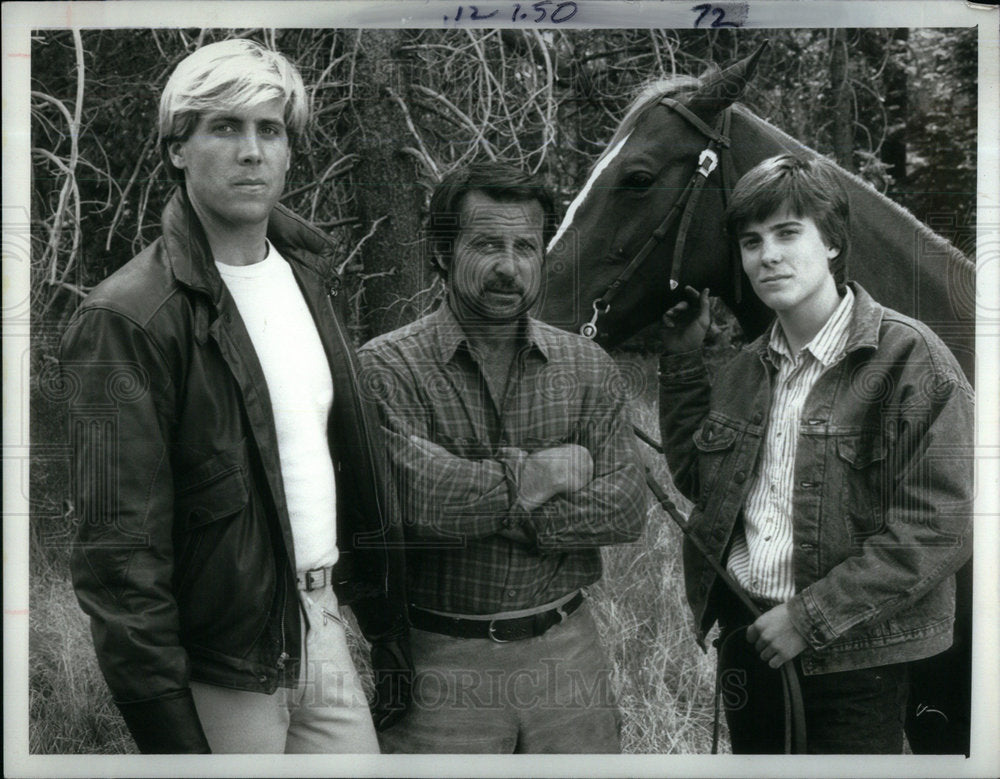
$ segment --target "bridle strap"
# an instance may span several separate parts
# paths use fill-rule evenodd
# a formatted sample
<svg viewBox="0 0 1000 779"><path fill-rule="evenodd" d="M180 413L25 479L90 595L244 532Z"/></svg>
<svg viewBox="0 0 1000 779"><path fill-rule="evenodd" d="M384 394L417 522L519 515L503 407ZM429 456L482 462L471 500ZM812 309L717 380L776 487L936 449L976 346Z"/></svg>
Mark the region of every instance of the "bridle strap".
<svg viewBox="0 0 1000 779"><path fill-rule="evenodd" d="M600 300L609 307L611 301L618 291L642 264L665 237L668 233L673 223L689 199L693 191L695 180L698 176L697 172L688 183L665 217L653 231L647 240L626 267L610 285Z"/></svg>
<svg viewBox="0 0 1000 779"><path fill-rule="evenodd" d="M720 192L722 201L723 213L729 209L730 194L739 178L731 151L726 150L722 155L720 171L722 183ZM734 242L730 240L726 242L732 276L731 278L734 304L739 305L742 301L742 293L743 279L741 258ZM726 116L723 130L726 135L730 135L732 112L728 111Z"/></svg>
<svg viewBox="0 0 1000 779"><path fill-rule="evenodd" d="M671 291L678 286L683 259L682 255L688 229L701 191L708 177L717 167L719 160L718 147L722 147L723 170L726 166L730 141L728 133L731 111L728 107L721 112L716 128L712 128L682 104L670 97L662 97L658 103L676 112L710 140L701 152L696 169L673 205L630 262L612 282L603 295L593 301L593 317L579 329L584 337L593 338L597 335L596 319L610 310L612 301L622 287L632 276L668 234L678 216L682 219L674 251L670 279Z"/></svg>
<svg viewBox="0 0 1000 779"><path fill-rule="evenodd" d="M705 136L717 144L726 148L730 147L730 140L726 130L722 129L721 122L719 127L713 128L708 125L683 104L672 98L662 96L659 103L672 109L678 113ZM729 113L727 108L723 113Z"/></svg>
<svg viewBox="0 0 1000 779"><path fill-rule="evenodd" d="M678 288L684 257L684 251L689 228L698 203L700 193L712 171L717 167L718 159L714 145L722 146L721 154L723 158L723 172L725 168L725 158L729 156L727 152L730 143L728 134L731 112L728 107L720 114L717 129L713 131L688 109L675 101L671 100L674 109L704 132L708 131L710 142L699 158L699 166L692 184L693 190L684 210L673 252L669 282L670 290ZM726 189L724 173L721 188ZM709 161L710 167L703 165L703 161Z"/></svg>

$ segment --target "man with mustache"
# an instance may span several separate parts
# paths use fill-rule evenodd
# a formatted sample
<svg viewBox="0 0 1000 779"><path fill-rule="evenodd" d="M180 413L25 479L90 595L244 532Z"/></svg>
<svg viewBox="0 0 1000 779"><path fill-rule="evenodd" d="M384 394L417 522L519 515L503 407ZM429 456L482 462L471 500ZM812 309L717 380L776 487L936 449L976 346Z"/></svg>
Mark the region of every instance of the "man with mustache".
<svg viewBox="0 0 1000 779"><path fill-rule="evenodd" d="M793 662L801 676L807 750L811 753L901 753L910 663L941 653L953 643L955 573L972 553L973 393L954 357L927 325L882 306L855 282L845 282L849 235L849 202L832 162L781 154L760 163L736 183L726 220L754 293L777 315L773 326L725 365L710 384L699 348L710 323L708 291L687 290L689 297L665 314L660 396L661 430L674 483L695 502L689 527L763 613L757 620L727 591L706 561L690 547L684 548L687 594L701 640L716 620L720 623L720 679L728 681L727 715L734 754L782 752L780 665ZM757 655L761 662L741 658L740 647Z"/></svg>
<svg viewBox="0 0 1000 779"><path fill-rule="evenodd" d="M452 172L439 183L431 199L427 241L432 268L445 277L447 300L432 314L368 343L360 350L365 384L381 408L390 462L400 491L407 546L409 612L415 668L413 707L400 722L380 735L385 752L620 752L617 709L610 688L610 671L583 590L601 576L600 546L637 540L645 517L644 483L613 360L590 341L543 324L527 314L539 294L543 251L554 225L552 197L540 183L514 167L484 163Z"/></svg>
<svg viewBox="0 0 1000 779"><path fill-rule="evenodd" d="M355 360L343 323L330 241L319 230L279 205L295 139L305 131L310 109L300 73L283 56L247 39L233 39L204 46L178 63L161 96L159 131L165 171L178 184L162 214L162 236L97 287L80 306L64 336L61 357L63 376L76 393L72 402L75 504L80 523L71 565L77 597L91 624L98 661L126 724L141 752L378 752L373 720L349 651L339 605L349 602L372 647L377 686L376 725L398 717L406 700L408 666L400 552L393 538L391 494L383 471L377 414L362 399Z"/></svg>

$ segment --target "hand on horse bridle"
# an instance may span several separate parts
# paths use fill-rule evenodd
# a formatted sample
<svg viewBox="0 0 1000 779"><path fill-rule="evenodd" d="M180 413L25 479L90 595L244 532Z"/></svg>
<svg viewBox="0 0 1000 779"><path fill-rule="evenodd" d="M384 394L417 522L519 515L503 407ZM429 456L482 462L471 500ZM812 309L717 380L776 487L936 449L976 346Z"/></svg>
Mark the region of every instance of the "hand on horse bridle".
<svg viewBox="0 0 1000 779"><path fill-rule="evenodd" d="M686 299L677 303L667 310L662 319L661 338L664 354L678 354L699 349L711 324L711 316L708 288L703 289L700 293L690 286L686 286L683 293Z"/></svg>

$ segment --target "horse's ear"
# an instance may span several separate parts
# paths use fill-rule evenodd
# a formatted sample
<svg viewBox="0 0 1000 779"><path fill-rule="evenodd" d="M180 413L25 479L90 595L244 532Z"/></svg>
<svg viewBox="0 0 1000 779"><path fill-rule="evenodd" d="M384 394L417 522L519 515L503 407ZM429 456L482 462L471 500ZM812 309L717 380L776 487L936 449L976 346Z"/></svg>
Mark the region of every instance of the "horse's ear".
<svg viewBox="0 0 1000 779"><path fill-rule="evenodd" d="M687 98L686 104L696 115L705 120L709 120L741 97L754 72L759 58L769 43L765 40L755 52L727 68L708 80Z"/></svg>

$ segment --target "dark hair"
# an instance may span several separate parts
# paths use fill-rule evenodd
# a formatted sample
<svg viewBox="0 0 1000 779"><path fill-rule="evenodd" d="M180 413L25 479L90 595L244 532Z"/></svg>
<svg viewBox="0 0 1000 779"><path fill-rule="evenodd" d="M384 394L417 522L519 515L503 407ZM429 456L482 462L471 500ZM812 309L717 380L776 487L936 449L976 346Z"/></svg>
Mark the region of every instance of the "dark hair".
<svg viewBox="0 0 1000 779"><path fill-rule="evenodd" d="M445 277L452 260L455 241L461 230L460 218L463 201L468 193L477 191L499 202L539 202L543 211L543 239L546 246L554 234L557 224L553 195L541 180L519 168L503 163L490 162L471 164L446 174L435 188L430 201L428 220L425 227L427 258L432 268Z"/></svg>
<svg viewBox="0 0 1000 779"><path fill-rule="evenodd" d="M741 229L751 222L763 222L785 207L796 217L808 217L812 219L826 242L840 251L830 261L830 270L838 287L843 284L846 272L846 263L850 245L848 196L840 180L840 175L834 163L822 157L802 157L784 153L764 160L741 177L734 189L726 215L727 228L732 239L736 239Z"/></svg>

